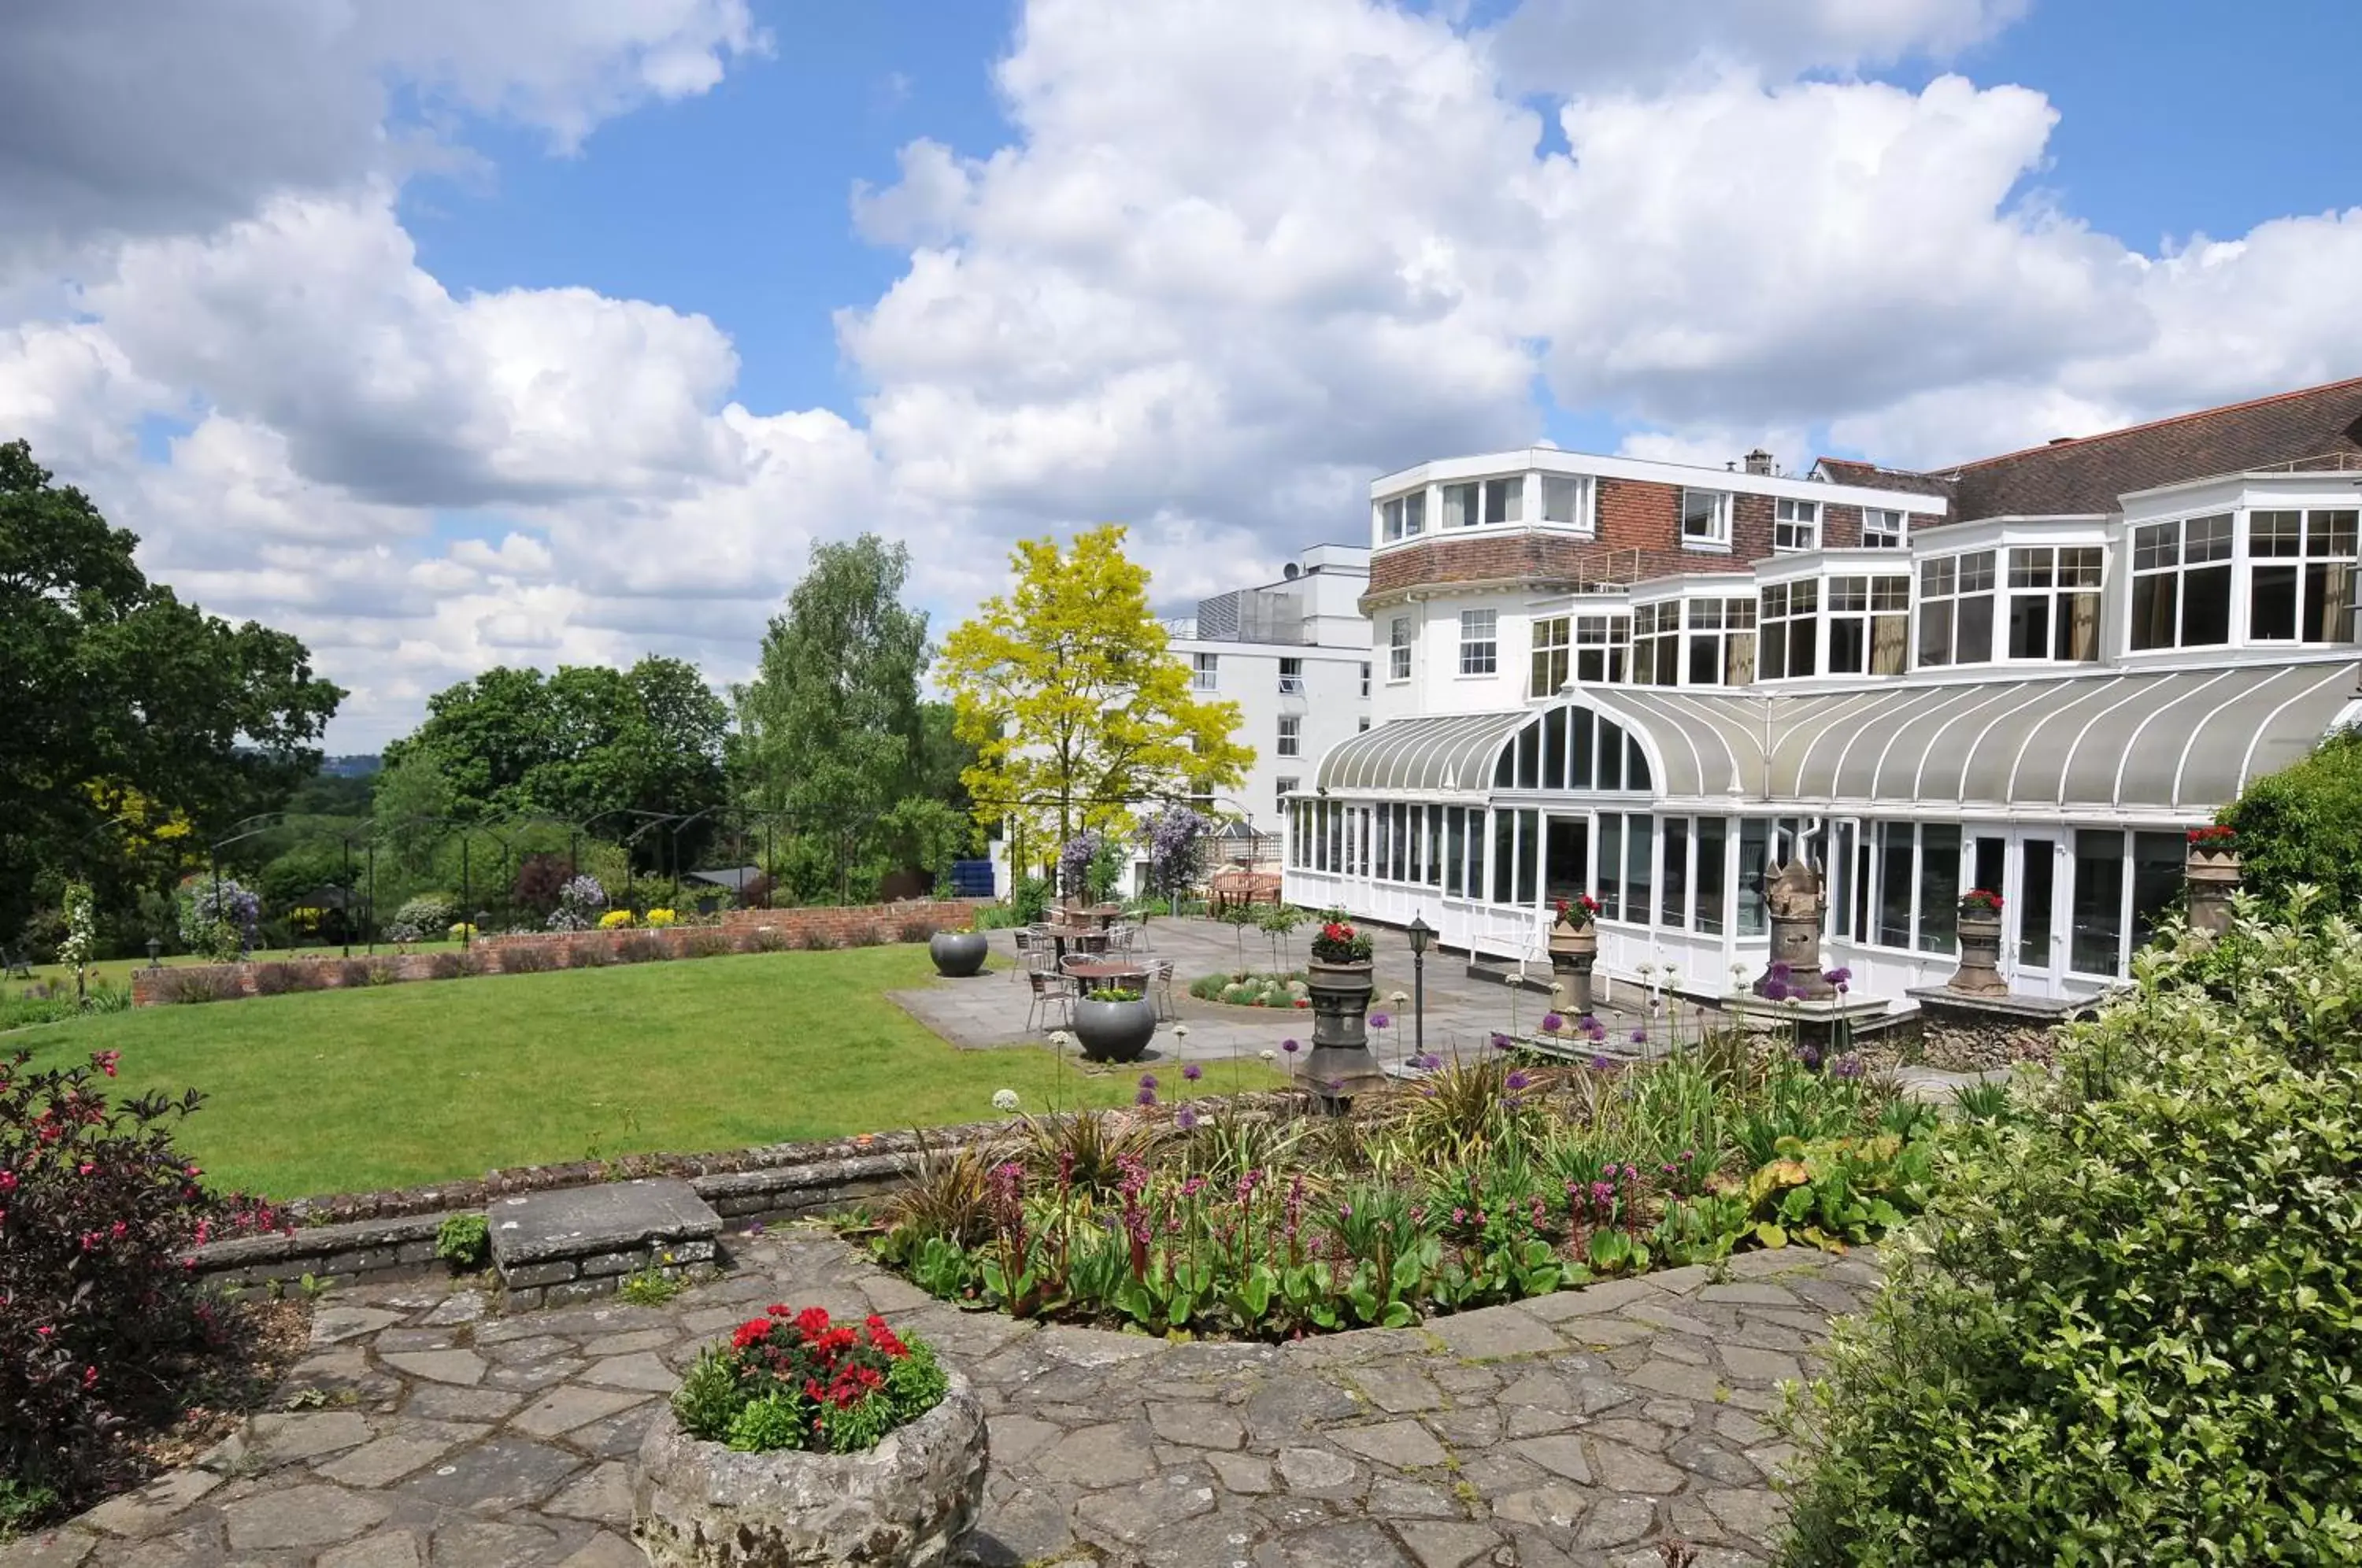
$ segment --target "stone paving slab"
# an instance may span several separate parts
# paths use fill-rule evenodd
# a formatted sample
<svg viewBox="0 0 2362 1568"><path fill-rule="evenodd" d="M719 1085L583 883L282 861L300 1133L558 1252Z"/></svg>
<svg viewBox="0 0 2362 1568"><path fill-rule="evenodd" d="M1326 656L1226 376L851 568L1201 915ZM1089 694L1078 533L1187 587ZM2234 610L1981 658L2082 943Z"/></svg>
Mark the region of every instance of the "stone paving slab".
<svg viewBox="0 0 2362 1568"><path fill-rule="evenodd" d="M338 1291L315 1317L312 1346L278 1401L304 1407L259 1417L193 1466L0 1552L0 1568L167 1568L259 1562L298 1568L415 1568L419 1563L625 1568L643 1560L627 1537L633 1456L679 1370L721 1330L773 1299L881 1314L930 1340L974 1377L989 1415L992 1460L982 1524L967 1544L967 1563L1115 1568L1661 1568L1663 1544L1685 1542L1695 1568L1768 1563L1783 1516L1769 1479L1793 1454L1766 1421L1781 1380L1810 1371L1831 1312L1851 1309L1878 1281L1873 1257L1747 1253L1725 1270L1685 1269L1436 1320L1405 1331L1366 1331L1286 1344L1170 1343L1095 1330L1021 1323L923 1298L823 1230L796 1227L733 1243L739 1272L653 1309L612 1301L494 1318L469 1305L470 1287L406 1282Z"/></svg>
<svg viewBox="0 0 2362 1568"><path fill-rule="evenodd" d="M654 1177L512 1196L495 1200L489 1209L491 1254L504 1275L521 1265L588 1255L628 1252L654 1242L710 1241L720 1233L721 1220L685 1181L669 1177Z"/></svg>

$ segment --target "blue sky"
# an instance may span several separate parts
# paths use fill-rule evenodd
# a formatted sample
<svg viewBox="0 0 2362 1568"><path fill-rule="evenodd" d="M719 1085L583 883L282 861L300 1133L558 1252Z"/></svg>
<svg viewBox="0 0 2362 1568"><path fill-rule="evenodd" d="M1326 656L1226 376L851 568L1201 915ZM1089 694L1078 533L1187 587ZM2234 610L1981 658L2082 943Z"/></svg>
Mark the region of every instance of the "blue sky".
<svg viewBox="0 0 2362 1568"><path fill-rule="evenodd" d="M1935 464L2362 371L2362 155L2349 121L2362 5L2309 0L2243 7L2180 0L878 0L833 7L764 0L425 0L324 11L312 0L193 8L180 0L24 0L0 11L0 96L17 116L1 147L0 423L141 536L147 569L209 608L293 630L352 693L332 742L360 749L409 728L430 692L496 663L621 661L660 650L735 679L813 543L875 528L911 546L913 598L946 626L998 588L1014 540L1120 519L1167 609L1269 572L1306 543L1356 536L1369 477L1425 458L1531 440L1717 465L1760 443L1796 464L1826 450Z"/></svg>

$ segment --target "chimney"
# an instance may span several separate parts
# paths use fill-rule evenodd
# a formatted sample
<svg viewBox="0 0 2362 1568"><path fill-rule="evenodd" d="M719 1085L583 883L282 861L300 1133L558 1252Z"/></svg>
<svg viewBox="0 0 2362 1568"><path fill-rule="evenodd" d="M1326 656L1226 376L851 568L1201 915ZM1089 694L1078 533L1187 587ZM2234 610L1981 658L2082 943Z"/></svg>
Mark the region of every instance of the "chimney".
<svg viewBox="0 0 2362 1568"><path fill-rule="evenodd" d="M1744 471L1749 475L1771 476L1774 470L1772 455L1765 449L1759 447L1747 453L1744 459Z"/></svg>

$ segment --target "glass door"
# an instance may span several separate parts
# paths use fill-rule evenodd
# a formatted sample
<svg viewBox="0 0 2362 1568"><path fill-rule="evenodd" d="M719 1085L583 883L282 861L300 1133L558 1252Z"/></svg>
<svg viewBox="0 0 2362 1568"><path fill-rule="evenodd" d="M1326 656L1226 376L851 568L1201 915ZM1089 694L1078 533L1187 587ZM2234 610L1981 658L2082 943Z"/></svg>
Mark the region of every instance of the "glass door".
<svg viewBox="0 0 2362 1568"><path fill-rule="evenodd" d="M2027 982L2043 981L2045 989L2055 974L2057 843L2048 837L2027 837L2018 843L2012 885L2003 894L2014 919L2014 974Z"/></svg>

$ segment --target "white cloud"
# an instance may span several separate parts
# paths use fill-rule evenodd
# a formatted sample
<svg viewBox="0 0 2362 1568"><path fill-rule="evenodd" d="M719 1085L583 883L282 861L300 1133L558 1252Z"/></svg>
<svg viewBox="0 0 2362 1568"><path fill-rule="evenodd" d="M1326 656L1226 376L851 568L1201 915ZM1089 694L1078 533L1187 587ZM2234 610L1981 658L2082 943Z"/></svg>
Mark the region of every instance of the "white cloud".
<svg viewBox="0 0 2362 1568"><path fill-rule="evenodd" d="M1186 7L1033 0L997 77L1016 135L999 149L911 142L891 186L849 193L858 232L909 254L891 288L835 318L859 406L762 412L733 401L739 367L726 323L574 287L454 293L423 268L395 206L405 169L465 152L462 113L535 127L561 155L634 105L699 93L765 41L739 0L251 8L274 26L223 42L163 6L144 32L108 9L36 0L0 63L0 197L37 215L0 260L0 434L18 433L146 538L150 566L214 609L287 625L354 694L337 742L368 745L410 725L425 693L489 665L686 654L733 678L813 542L871 527L911 543L917 594L950 617L996 586L1015 536L1123 519L1169 607L1266 572L1311 539L1358 537L1366 478L1431 456L1526 443L1543 427L1535 391L1626 426L1625 450L1716 465L1761 442L1799 468L1824 436L1895 461L1944 460L2342 373L2362 359L2362 213L2291 219L2147 256L2092 232L2039 193L2057 111L2036 89L1943 76L1916 93L1860 75L1899 59L1952 59L2009 22L2014 0L1677 0L1649 6L1535 0L1489 33L1369 0L1209 0ZM109 69L184 125L91 124ZM141 421L174 429L167 461L141 459Z"/></svg>

